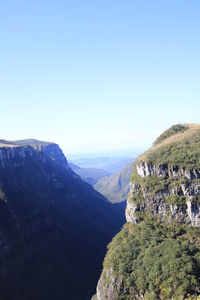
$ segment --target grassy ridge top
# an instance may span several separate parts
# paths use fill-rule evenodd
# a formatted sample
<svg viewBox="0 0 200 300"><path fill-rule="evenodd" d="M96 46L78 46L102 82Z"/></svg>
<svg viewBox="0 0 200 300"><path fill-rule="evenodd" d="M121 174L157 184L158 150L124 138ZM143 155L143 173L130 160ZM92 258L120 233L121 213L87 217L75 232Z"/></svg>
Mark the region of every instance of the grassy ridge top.
<svg viewBox="0 0 200 300"><path fill-rule="evenodd" d="M12 141L2 140L1 138L0 143L0 148L4 147L8 148L9 147L15 147L32 146L46 146L54 143L50 142L47 142L41 141L34 139L28 139Z"/></svg>
<svg viewBox="0 0 200 300"><path fill-rule="evenodd" d="M160 143L168 138L177 134L183 133L184 132L190 128L186 125L178 124L172 126L161 134L156 140L154 143L154 145L156 145Z"/></svg>
<svg viewBox="0 0 200 300"><path fill-rule="evenodd" d="M191 168L200 168L200 124L185 124L183 125L179 124L171 127L158 137L153 146L153 147L137 158L137 162L142 160L159 165L168 164L174 166L186 167Z"/></svg>

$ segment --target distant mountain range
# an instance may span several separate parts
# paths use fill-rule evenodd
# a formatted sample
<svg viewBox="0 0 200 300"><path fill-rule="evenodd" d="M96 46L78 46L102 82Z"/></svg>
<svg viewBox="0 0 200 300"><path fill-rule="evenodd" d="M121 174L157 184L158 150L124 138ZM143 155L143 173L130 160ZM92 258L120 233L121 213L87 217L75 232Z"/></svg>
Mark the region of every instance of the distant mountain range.
<svg viewBox="0 0 200 300"><path fill-rule="evenodd" d="M134 161L134 158L132 157L91 157L87 158L83 157L85 158L81 158L71 161L69 161L76 165L83 168L89 168L102 169L107 172L110 173L115 173L121 171L122 168L128 163Z"/></svg>
<svg viewBox="0 0 200 300"><path fill-rule="evenodd" d="M102 169L90 168L86 168L80 167L72 163L69 163L69 167L86 182L92 185L93 185L99 181L102 177L111 175L112 174Z"/></svg>
<svg viewBox="0 0 200 300"><path fill-rule="evenodd" d="M73 163L69 163L69 165L75 173L79 175L82 179L92 185L98 191L107 198L110 202L114 203L118 203L126 201L129 190L130 181L130 177L132 173L134 158L122 158L118 159L106 158L92 158L84 159L84 165L88 166L87 163L90 164L103 166L107 169L112 170L117 170L121 167L120 171L111 174L103 169L99 169L88 167L79 167ZM127 160L132 161L126 164ZM125 205L121 207L125 210ZM113 162L113 164L109 163Z"/></svg>
<svg viewBox="0 0 200 300"><path fill-rule="evenodd" d="M125 165L120 172L112 174L113 175L102 177L95 185L94 183L94 188L107 198L110 202L115 203L126 201L129 190L130 180L133 168L133 163L129 163Z"/></svg>

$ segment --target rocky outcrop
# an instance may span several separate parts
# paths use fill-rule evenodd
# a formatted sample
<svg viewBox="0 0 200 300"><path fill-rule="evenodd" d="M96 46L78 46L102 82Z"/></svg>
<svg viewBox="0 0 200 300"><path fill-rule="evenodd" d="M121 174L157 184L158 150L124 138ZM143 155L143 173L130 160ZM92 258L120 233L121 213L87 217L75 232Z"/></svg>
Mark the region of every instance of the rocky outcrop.
<svg viewBox="0 0 200 300"><path fill-rule="evenodd" d="M116 298L116 291L119 295L123 288L123 281L122 277L120 277L116 278L113 273L113 271L114 270L110 269L106 271L105 276L101 276L97 286L97 299L100 300L106 300L104 299L115 300Z"/></svg>
<svg viewBox="0 0 200 300"><path fill-rule="evenodd" d="M196 169L190 169L165 166L157 166L147 162L143 161L136 163L135 168L136 173L130 184L130 190L127 201L126 212L126 218L127 222L137 224L143 219L145 215L150 214L156 219L158 219L164 223L170 223L174 221L180 224L188 224L196 227L200 226L200 170ZM102 300L106 299L111 300L121 299L120 294L126 294L126 291L123 284L123 275L116 276L111 269L104 269L97 286L97 299ZM133 299L144 299L143 294L140 294L132 288L131 292L127 290L127 294L131 294Z"/></svg>
<svg viewBox="0 0 200 300"><path fill-rule="evenodd" d="M188 124L186 125L177 125L173 126L162 134L156 141L153 147L139 157L136 161L131 178L130 189L127 200L126 215L128 233L124 227L116 238L110 243L108 252L104 261L104 267L97 288L97 300L110 299L114 300L123 299L196 299L196 295L199 295L199 278L195 288L190 284L185 293L176 294L176 288L172 285L173 294L168 295L160 294L160 290L163 288L161 283L155 283L154 289L150 290L148 286L141 288L140 283L136 279L139 273L142 269L142 262L145 265L143 271L147 269L146 275L149 280L153 278L153 286L158 273L154 273L152 278L150 274L149 263L146 268L147 260L140 256L141 252L137 250L137 246L144 237L145 243L148 239L148 235L151 230L154 235L158 228L163 227L169 235L168 238L173 238L177 243L177 237L170 233L171 228L176 228L178 233L179 228L187 228L188 232L198 233L200 228L188 228L191 227L200 227L200 154L199 150L200 142L200 125ZM162 248L161 255L152 266L152 269L156 268L164 263ZM187 233L185 238L188 244L194 242L194 246L198 251L199 243L195 244L195 238L188 239ZM149 219L152 220L151 226L147 231L147 235L144 234ZM165 247L171 247L172 241L165 240ZM143 248L144 252L149 250L149 241ZM158 238L153 246L159 248L160 242ZM162 270L157 269L161 276L158 281L163 277ZM164 279L164 285L168 284L168 277ZM196 273L197 264L193 271L194 277ZM141 236L138 232L138 228L142 228ZM189 253L187 259L191 259L192 253ZM183 278L187 278L187 271L185 271ZM158 225L152 230L154 222ZM187 298L190 293L195 297ZM174 276L172 268L170 276ZM139 262L136 269L135 261ZM186 284L180 281L183 287ZM171 227L169 223L175 223ZM134 232L130 233L129 228ZM136 235L139 239L136 241ZM182 272L182 266L179 271Z"/></svg>
<svg viewBox="0 0 200 300"><path fill-rule="evenodd" d="M195 202L194 200L188 200L187 203L187 213L189 218L191 222L192 227L193 226L198 226L199 228L200 224L200 204Z"/></svg>
<svg viewBox="0 0 200 300"><path fill-rule="evenodd" d="M143 161L136 164L135 168L138 176L141 177L141 184L137 183L131 182L130 187L130 192L128 198L126 210L126 216L127 222L136 223L140 221L140 213L150 213L156 217L158 217L165 222L177 221L181 223L190 224L193 226L200 226L200 170L196 169L190 169L174 167L170 167L166 165L162 166L157 166ZM145 184L151 180L151 176L155 181L151 184ZM138 195L140 195L140 202L137 201ZM160 182L164 184L160 188L159 184Z"/></svg>
<svg viewBox="0 0 200 300"><path fill-rule="evenodd" d="M158 166L151 163L149 163L145 161L141 161L136 164L137 174L143 178L149 176L156 176L160 177L163 176L175 179L175 178L184 177L190 180L200 179L200 170L198 169L192 169L180 168L176 166L172 166L164 165Z"/></svg>
<svg viewBox="0 0 200 300"><path fill-rule="evenodd" d="M19 165L29 157L34 157L32 156L37 155L37 159L39 159L44 162L47 162L48 159L53 160L57 163L59 163L64 164L67 168L67 162L65 157L62 151L57 144L51 143L48 144L46 143L42 144L36 145L27 145L23 146L13 145L6 146L8 145L1 145L0 148L0 166L4 168L5 167L10 165L11 166L15 165L15 166Z"/></svg>

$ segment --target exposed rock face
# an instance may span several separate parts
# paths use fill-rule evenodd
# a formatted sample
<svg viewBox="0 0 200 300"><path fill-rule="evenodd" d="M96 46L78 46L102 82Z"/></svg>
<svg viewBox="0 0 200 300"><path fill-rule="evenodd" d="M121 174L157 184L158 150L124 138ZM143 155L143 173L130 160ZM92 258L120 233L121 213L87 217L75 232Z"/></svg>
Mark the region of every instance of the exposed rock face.
<svg viewBox="0 0 200 300"><path fill-rule="evenodd" d="M151 163L149 163L145 161L140 161L136 164L137 174L143 178L149 176L159 176L157 177L163 176L168 177L173 179L181 177L181 176L189 179L190 180L200 179L200 170L197 169L193 169L179 168L176 166L172 167L167 165L158 166Z"/></svg>
<svg viewBox="0 0 200 300"><path fill-rule="evenodd" d="M25 141L12 142L0 141L0 278L0 285L1 299L44 300L87 299L89 290L93 294L99 274L106 247L113 236L121 227L122 223L117 212L109 202L89 185L81 180L69 167L66 159L58 145L54 144L29 140Z"/></svg>
<svg viewBox="0 0 200 300"><path fill-rule="evenodd" d="M102 275L98 283L97 288L97 299L100 300L104 300L106 299L111 300L115 300L116 298L116 290L119 295L122 290L123 290L123 278L121 277L116 278L113 273L113 271L114 270L110 269L106 271L105 278Z"/></svg>
<svg viewBox="0 0 200 300"><path fill-rule="evenodd" d="M48 158L53 160L57 163L59 163L64 164L67 168L67 162L65 157L58 145L53 143L48 143L50 144L38 145L33 145L19 146L13 145L8 147L5 145L6 146L0 148L0 164L3 168L10 165L12 166L16 166L21 164L23 160L36 154L41 161L46 162Z"/></svg>
<svg viewBox="0 0 200 300"><path fill-rule="evenodd" d="M138 157L134 166L126 208L126 221L133 224L125 225L136 227L144 223L148 216L160 224L170 232L171 224L177 228L190 228L191 232L196 232L199 228L192 229L192 227L200 227L200 153L199 149L200 143L200 125L191 124L185 125L177 125L173 126L162 134L151 149ZM154 290L150 291L148 287L141 289L135 280L137 276L137 270L131 269L132 261L136 261L139 254L123 244L134 240L134 233L126 238L124 227L109 248L105 261L104 268L97 287L97 296L98 300L109 299L115 300L122 299L173 299L190 299L186 295L190 294L194 295L194 300L198 294L199 296L200 286L199 278L194 289L191 284L185 295L181 294L179 296L165 295L160 298L156 290L162 288L161 284L156 286L155 290L157 294L154 294ZM126 281L130 282L129 279L130 274L135 274L131 277L133 281L131 284L126 284L127 291L124 287ZM117 242L121 237L121 233L124 234L121 244ZM123 254L124 247L128 253ZM159 247L159 241L154 244ZM115 254L119 256L116 262ZM188 245L191 241L186 238ZM149 252L148 244L145 249ZM197 253L199 247L197 242ZM118 246L120 250L115 250ZM115 274L111 271L115 269ZM176 294L175 289L172 293ZM139 262L142 262L141 256ZM144 297L147 292L147 298ZM193 270L194 274L197 271ZM117 268L114 267L118 264ZM137 243L140 243L140 239Z"/></svg>
<svg viewBox="0 0 200 300"><path fill-rule="evenodd" d="M143 161L136 164L135 168L137 173L141 178L141 184L132 182L130 185L130 192L128 198L126 212L126 216L127 222L137 223L140 219L138 216L138 212L147 213L149 212L156 217L160 217L163 221L168 222L174 220L181 223L191 224L193 226L200 226L200 174L200 170L196 169L189 169L165 166L157 166L147 162ZM150 187L143 185L142 182L151 178L152 176L157 182L154 186L159 190L152 191L152 186ZM170 197L178 200L181 199L181 203L174 202L176 203L170 203ZM161 187L157 188L156 185L160 182L167 182ZM141 195L140 203L134 200L139 195Z"/></svg>

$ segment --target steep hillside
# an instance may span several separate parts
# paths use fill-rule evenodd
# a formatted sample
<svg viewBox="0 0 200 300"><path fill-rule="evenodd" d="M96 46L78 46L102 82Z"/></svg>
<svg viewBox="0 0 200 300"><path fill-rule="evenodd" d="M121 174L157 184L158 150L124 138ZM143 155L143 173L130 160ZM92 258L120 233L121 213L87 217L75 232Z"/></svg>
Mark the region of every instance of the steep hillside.
<svg viewBox="0 0 200 300"><path fill-rule="evenodd" d="M106 197L110 202L114 203L118 203L124 201L126 201L127 197L129 191L130 179L132 172L133 167L133 163L129 163L118 173L116 173L112 175L104 177L97 182L94 186L94 188Z"/></svg>
<svg viewBox="0 0 200 300"><path fill-rule="evenodd" d="M111 156L107 157L95 157L81 158L73 160L71 162L78 166L84 168L89 168L102 169L110 173L115 173L120 171L126 164L131 162L134 160L133 157L120 157Z"/></svg>
<svg viewBox="0 0 200 300"><path fill-rule="evenodd" d="M126 299L162 300L177 299L199 299L200 293L200 169L200 125L192 124L180 124L172 127L158 138L151 149L138 157L134 165L131 181L131 185L126 208L126 215L127 223L122 230L111 242L104 263L103 271L97 287L97 300L107 299L111 300Z"/></svg>
<svg viewBox="0 0 200 300"><path fill-rule="evenodd" d="M96 184L100 179L106 176L109 176L110 174L110 173L102 169L90 168L83 168L76 165L72 163L69 163L69 167L78 175L82 178L81 179L88 183L92 185Z"/></svg>
<svg viewBox="0 0 200 300"><path fill-rule="evenodd" d="M0 261L0 298L6 300L44 300L87 299L95 286L107 243L111 240L112 236L120 229L122 222L112 205L89 185L81 180L68 166L67 162L61 150L56 144L30 140L13 142L1 140L0 145L0 246L1 250Z"/></svg>

